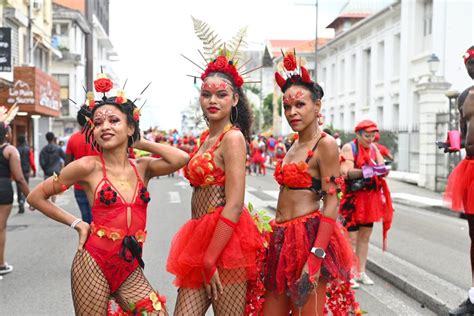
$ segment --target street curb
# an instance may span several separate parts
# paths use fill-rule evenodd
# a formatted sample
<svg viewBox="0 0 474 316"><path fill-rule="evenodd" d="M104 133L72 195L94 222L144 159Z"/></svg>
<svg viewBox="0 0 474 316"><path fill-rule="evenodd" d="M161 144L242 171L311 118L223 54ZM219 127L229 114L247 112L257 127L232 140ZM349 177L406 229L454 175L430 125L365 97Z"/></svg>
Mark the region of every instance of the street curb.
<svg viewBox="0 0 474 316"><path fill-rule="evenodd" d="M388 252L383 253L381 249L371 244L367 264L368 269L393 285L420 303L439 315L448 315L450 310L458 306L458 305L466 295L466 291L445 280L442 279Z"/></svg>

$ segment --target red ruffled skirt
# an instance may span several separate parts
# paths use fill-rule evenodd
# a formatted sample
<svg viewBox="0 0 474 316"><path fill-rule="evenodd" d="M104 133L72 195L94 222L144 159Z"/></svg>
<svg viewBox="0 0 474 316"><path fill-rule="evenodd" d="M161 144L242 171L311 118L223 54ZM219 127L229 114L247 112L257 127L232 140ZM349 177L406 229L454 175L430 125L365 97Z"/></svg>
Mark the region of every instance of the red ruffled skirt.
<svg viewBox="0 0 474 316"><path fill-rule="evenodd" d="M454 170L450 174L444 196L444 201L455 211L463 211L468 214L474 214L474 158L466 158L458 164Z"/></svg>
<svg viewBox="0 0 474 316"><path fill-rule="evenodd" d="M203 258L212 237L223 207L219 207L213 212L205 215L197 219L191 219L180 229L173 239L167 263L167 271L175 275L176 277L174 284L179 287L188 288L201 288L203 285ZM216 263L220 274L221 282L224 284L240 283L248 280L255 280L257 276L257 253L262 246L262 240L257 228L248 210L244 209L233 235Z"/></svg>
<svg viewBox="0 0 474 316"><path fill-rule="evenodd" d="M265 273L265 286L267 290L282 293L287 293L294 283L300 278L301 274L317 235L319 226L321 213L318 211L312 213L287 222L278 224L273 221L271 223L273 230L268 251ZM345 230L338 222L337 227L334 231L327 249L326 250L326 256L322 263L320 278L326 282L330 282L339 279L349 282L351 274L350 274L353 261L353 254L350 243Z"/></svg>

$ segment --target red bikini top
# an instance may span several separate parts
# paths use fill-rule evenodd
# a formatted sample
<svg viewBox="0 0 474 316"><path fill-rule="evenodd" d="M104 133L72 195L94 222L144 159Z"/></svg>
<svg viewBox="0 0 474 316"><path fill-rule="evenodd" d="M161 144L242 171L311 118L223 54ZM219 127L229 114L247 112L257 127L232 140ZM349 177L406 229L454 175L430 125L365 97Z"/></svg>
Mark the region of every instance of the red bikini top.
<svg viewBox="0 0 474 316"><path fill-rule="evenodd" d="M208 129L201 134L200 140L200 144L190 155L190 159L187 165L184 169L184 175L190 182L192 186L218 185L223 186L225 182L225 172L215 164L214 157L214 153L221 143L222 139L229 130L238 130L237 127L229 125L224 130L212 147L202 154L197 154L197 153L209 134Z"/></svg>
<svg viewBox="0 0 474 316"><path fill-rule="evenodd" d="M309 166L308 165L309 161L313 155L319 143L327 134L323 132L318 140L312 149L308 151L307 157L305 161L301 161L296 163L288 163L283 166L283 159L278 160L274 173L274 178L280 185L293 190L308 190L312 191L317 192L321 191L322 185L321 180L311 176L307 171Z"/></svg>
<svg viewBox="0 0 474 316"><path fill-rule="evenodd" d="M106 172L105 163L101 154L100 156L102 165L103 175L102 180L98 183L94 193L94 201L91 209L95 225L102 225L124 230L126 234L133 233L139 230L144 230L146 225L146 215L147 205L150 200L149 194L132 160L129 161L136 175L137 181L133 197L131 202L127 202L121 193L107 177ZM131 223L128 228L127 211L130 206L131 212Z"/></svg>

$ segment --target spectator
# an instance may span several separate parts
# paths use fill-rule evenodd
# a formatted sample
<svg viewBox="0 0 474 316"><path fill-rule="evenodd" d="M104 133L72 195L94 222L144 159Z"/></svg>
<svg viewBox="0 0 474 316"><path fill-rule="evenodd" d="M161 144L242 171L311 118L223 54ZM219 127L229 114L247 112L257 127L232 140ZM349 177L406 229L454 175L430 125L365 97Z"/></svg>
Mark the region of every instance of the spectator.
<svg viewBox="0 0 474 316"><path fill-rule="evenodd" d="M83 157L88 156L98 155L98 153L86 140L85 135L80 130L71 135L67 144L66 151L66 166L70 163ZM83 221L90 224L92 220L91 208L86 194L81 185L76 183L74 186L74 195L78 206L80 210ZM82 108L77 112L77 121L82 128L86 122L85 114L86 109Z"/></svg>
<svg viewBox="0 0 474 316"><path fill-rule="evenodd" d="M276 141L272 134L267 141L267 150L269 158L269 164L272 165L273 165L275 157Z"/></svg>
<svg viewBox="0 0 474 316"><path fill-rule="evenodd" d="M36 168L34 164L34 158L32 161L30 158L32 151L26 142L26 139L24 135L19 135L17 139L17 149L19 153L22 172L25 180L28 185L29 183L29 177L32 170L36 171ZM21 190L21 184L18 182L16 182L17 190L17 199L19 207L18 213L24 213L24 204L26 199Z"/></svg>
<svg viewBox="0 0 474 316"><path fill-rule="evenodd" d="M40 151L40 165L43 170L44 174L44 180L54 175L55 174L59 175L61 168L61 159L66 160L66 156L64 152L55 142L55 134L49 131L46 135L46 139L49 143ZM52 198L53 204L55 201L55 195Z"/></svg>

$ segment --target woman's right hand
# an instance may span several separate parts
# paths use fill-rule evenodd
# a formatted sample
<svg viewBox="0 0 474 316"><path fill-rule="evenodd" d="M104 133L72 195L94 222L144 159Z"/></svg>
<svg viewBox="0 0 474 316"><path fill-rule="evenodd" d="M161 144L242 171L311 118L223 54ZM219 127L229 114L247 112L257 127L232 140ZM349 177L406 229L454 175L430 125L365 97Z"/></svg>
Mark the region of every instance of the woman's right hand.
<svg viewBox="0 0 474 316"><path fill-rule="evenodd" d="M219 274L217 268L211 279L209 284L205 282L204 281L205 288L208 298L213 300L215 301L217 300L219 295L223 294L223 287L220 280ZM205 276L204 279L205 281Z"/></svg>
<svg viewBox="0 0 474 316"><path fill-rule="evenodd" d="M83 247L90 233L90 225L87 223L83 221L76 225L75 230L77 231L79 235L79 239L78 250L81 251L83 250Z"/></svg>

